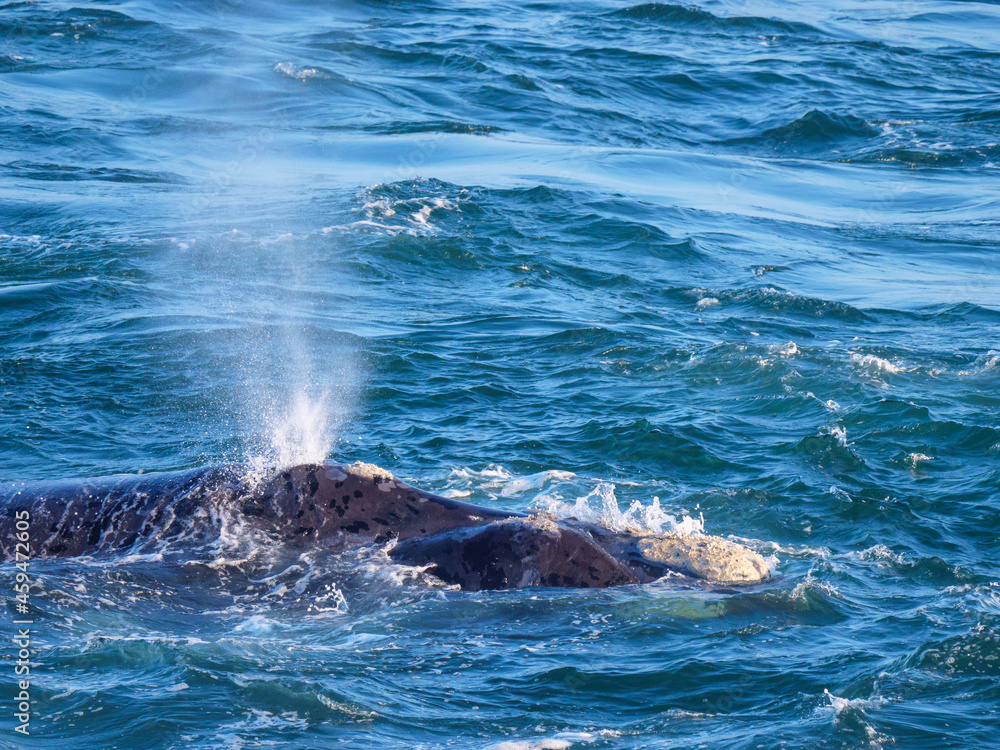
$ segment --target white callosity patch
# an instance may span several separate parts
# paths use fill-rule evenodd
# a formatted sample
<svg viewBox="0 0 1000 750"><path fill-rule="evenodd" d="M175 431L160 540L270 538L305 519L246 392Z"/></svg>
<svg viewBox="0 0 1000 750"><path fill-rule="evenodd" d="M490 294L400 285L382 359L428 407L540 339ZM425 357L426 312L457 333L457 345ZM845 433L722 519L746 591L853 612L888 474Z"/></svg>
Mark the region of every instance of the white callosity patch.
<svg viewBox="0 0 1000 750"><path fill-rule="evenodd" d="M358 461L348 467L348 472L353 475L363 479L373 480L377 479L390 480L393 478L392 472L373 464Z"/></svg>
<svg viewBox="0 0 1000 750"><path fill-rule="evenodd" d="M705 580L725 582L754 582L770 577L770 566L761 556L742 545L709 535L677 534L650 535L640 540L639 547L646 558L674 566L680 571Z"/></svg>

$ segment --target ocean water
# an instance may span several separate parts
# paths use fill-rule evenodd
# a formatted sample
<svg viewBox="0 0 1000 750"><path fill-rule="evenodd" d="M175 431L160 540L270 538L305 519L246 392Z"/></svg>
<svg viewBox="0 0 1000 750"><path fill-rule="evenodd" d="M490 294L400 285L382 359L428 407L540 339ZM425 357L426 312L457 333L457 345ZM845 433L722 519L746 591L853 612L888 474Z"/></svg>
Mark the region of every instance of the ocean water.
<svg viewBox="0 0 1000 750"><path fill-rule="evenodd" d="M1000 748L1000 298L1000 7L994 1L714 0L688 5L622 0L69 2L41 0L0 5L0 480L43 480L177 469L236 459L266 466L327 458L376 462L423 488L499 507L663 521L743 541L774 564L773 580L741 589L672 579L637 588L460 593L369 550L340 556L273 550L250 561L244 540L224 540L210 564L129 557L31 562L35 660L30 737L14 733L13 595L4 592L0 745L21 748L468 748L502 750L633 748Z"/></svg>

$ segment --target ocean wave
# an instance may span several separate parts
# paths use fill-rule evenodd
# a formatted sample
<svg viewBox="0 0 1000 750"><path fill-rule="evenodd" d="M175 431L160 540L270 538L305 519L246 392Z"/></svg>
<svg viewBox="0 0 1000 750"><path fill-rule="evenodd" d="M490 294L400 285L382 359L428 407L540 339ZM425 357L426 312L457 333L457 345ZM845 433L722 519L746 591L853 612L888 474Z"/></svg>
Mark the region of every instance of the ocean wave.
<svg viewBox="0 0 1000 750"><path fill-rule="evenodd" d="M721 533L773 559L774 579L751 587L706 586L680 578L603 590L453 591L422 566L395 565L384 548L308 549L273 542L218 516L205 538L64 561L32 560L40 671L32 690L44 739L88 750L144 744L198 749L368 744L465 750L507 743L569 742L577 748L752 743L839 747L986 746L996 695L1000 595L994 582L1000 447L998 368L998 53L988 42L996 5L960 3L934 8L834 3L520 2L473 6L456 0L136 4L79 7L41 2L8 3L0 16L2 222L0 231L0 461L4 476L44 479L190 467L253 456L333 455L385 464L444 494L506 510L552 512L626 526ZM329 385L351 418L326 435L307 410L289 424L267 416Z"/></svg>
<svg viewBox="0 0 1000 750"><path fill-rule="evenodd" d="M770 18L749 16L718 16L697 7L655 2L648 2L613 11L609 15L613 17L682 27L686 26L737 30L746 33L769 33L819 36L823 35L819 30L807 24Z"/></svg>
<svg viewBox="0 0 1000 750"><path fill-rule="evenodd" d="M758 287L749 289L727 289L677 288L668 290L664 294L670 297L680 299L691 299L694 306L704 299L711 299L717 301L710 304L714 311L723 312L730 306L739 306L765 313L791 315L806 318L827 318L836 320L861 322L869 319L868 314L862 310L842 302L805 296L773 287Z"/></svg>
<svg viewBox="0 0 1000 750"><path fill-rule="evenodd" d="M788 446L786 450L791 453L800 455L819 468L840 471L866 471L870 469L867 463L856 451L848 440L846 430L843 425L833 424L821 427L816 435L804 437L797 442Z"/></svg>
<svg viewBox="0 0 1000 750"><path fill-rule="evenodd" d="M275 73L305 82L310 79L321 78L329 78L333 77L332 72L320 67L311 67L299 66L291 62L286 61L277 63L274 68Z"/></svg>
<svg viewBox="0 0 1000 750"><path fill-rule="evenodd" d="M85 168L73 165L59 164L36 163L19 160L0 165L4 169L9 170L19 178L42 181L100 181L122 183L151 184L183 184L187 181L178 175L160 171L150 171L122 168Z"/></svg>
<svg viewBox="0 0 1000 750"><path fill-rule="evenodd" d="M968 369L962 369L957 373L959 377L979 376L992 373L1000 363L1000 351L990 349L987 353L976 358Z"/></svg>
<svg viewBox="0 0 1000 750"><path fill-rule="evenodd" d="M454 212L461 213L462 205L471 199L468 189L459 188L435 181L424 181L418 180L389 184L377 184L361 192L357 198L363 204L355 210L364 215L364 219L345 225L323 228L323 233L338 229L348 230L354 228L381 231L389 235L404 234L415 236L435 235L439 227L432 222L432 218ZM424 194L413 194L418 191Z"/></svg>
<svg viewBox="0 0 1000 750"><path fill-rule="evenodd" d="M854 351L851 355L851 362L863 373L875 377L881 381L886 374L894 375L906 372L906 368L874 354L865 354Z"/></svg>
<svg viewBox="0 0 1000 750"><path fill-rule="evenodd" d="M920 669L950 677L1000 677L1000 632L994 627L981 622L963 634L932 642L923 645L905 661L907 667Z"/></svg>
<svg viewBox="0 0 1000 750"><path fill-rule="evenodd" d="M829 153L833 150L853 147L848 143L866 140L878 136L880 132L877 127L854 115L828 113L821 110L813 109L793 121L766 129L757 135L737 138L721 142L727 145L755 146L789 155L817 153Z"/></svg>
<svg viewBox="0 0 1000 750"><path fill-rule="evenodd" d="M876 545L860 551L847 553L846 558L855 558L863 562L872 563L877 567L889 572L916 580L932 581L935 585L957 585L973 577L970 571L959 566L950 564L938 556L920 556L909 553L896 552L884 545Z"/></svg>

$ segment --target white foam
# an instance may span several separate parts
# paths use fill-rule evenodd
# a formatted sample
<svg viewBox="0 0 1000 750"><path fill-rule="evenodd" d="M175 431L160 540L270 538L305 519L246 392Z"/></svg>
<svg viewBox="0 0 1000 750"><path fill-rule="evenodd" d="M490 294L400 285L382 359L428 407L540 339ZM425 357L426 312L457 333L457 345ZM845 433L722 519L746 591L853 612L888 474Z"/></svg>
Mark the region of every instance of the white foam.
<svg viewBox="0 0 1000 750"><path fill-rule="evenodd" d="M513 475L501 465L491 464L482 470L476 470L468 468L454 469L450 473L449 477L461 479L482 478L497 479L508 479L513 478Z"/></svg>
<svg viewBox="0 0 1000 750"><path fill-rule="evenodd" d="M323 705L332 710L346 715L355 720L366 721L371 721L377 718L378 714L374 712L361 709L351 704L334 700L321 693L317 693L316 697Z"/></svg>
<svg viewBox="0 0 1000 750"><path fill-rule="evenodd" d="M184 646L209 645L208 641L192 636L170 636L156 632L141 634L133 633L129 635L121 635L108 632L95 631L85 636L88 650L92 645L107 642L163 644L173 646L179 645Z"/></svg>
<svg viewBox="0 0 1000 750"><path fill-rule="evenodd" d="M693 534L704 533L704 518L700 515L697 519L684 515L679 518L662 510L659 497L654 497L649 505L645 505L636 499L625 512L620 511L613 484L602 482L587 495L578 497L568 503L557 495L540 495L534 500L534 505L561 518L574 518L581 521L599 524L616 531L639 530L661 533L667 532Z"/></svg>
<svg viewBox="0 0 1000 750"><path fill-rule="evenodd" d="M838 498L838 499L845 500L849 502L853 502L853 499L849 493L841 488L834 485L827 491L832 495Z"/></svg>
<svg viewBox="0 0 1000 750"><path fill-rule="evenodd" d="M256 737L265 732L269 733L294 731L301 732L309 729L309 722L294 711L285 711L277 714L261 709L251 708L243 714L243 718L221 725L211 740L212 746L232 750L241 750L247 747L258 747L262 745Z"/></svg>
<svg viewBox="0 0 1000 750"><path fill-rule="evenodd" d="M805 545L784 545L777 542L770 541L761 543L765 549L772 550L776 553L795 556L799 556L814 557L824 559L831 557L832 553L830 549L825 547L813 547ZM753 540L746 540L736 537L732 537L736 541L747 545Z"/></svg>
<svg viewBox="0 0 1000 750"><path fill-rule="evenodd" d="M710 307L719 305L720 303L719 299L714 297L705 297L696 302L696 309L701 310Z"/></svg>
<svg viewBox="0 0 1000 750"><path fill-rule="evenodd" d="M836 719L843 711L852 710L864 711L884 706L887 701L878 695L868 699L846 699L832 694L828 689L824 689L824 695L829 699L829 705L825 707Z"/></svg>
<svg viewBox="0 0 1000 750"><path fill-rule="evenodd" d="M850 552L846 554L849 556L856 556L859 560L874 561L883 566L887 564L900 565L905 563L904 559L902 555L893 551L885 545L879 544L858 552Z"/></svg>
<svg viewBox="0 0 1000 750"><path fill-rule="evenodd" d="M560 732L550 737L544 738L517 740L507 740L494 745L487 746L487 750L565 750L578 743L590 744L597 740L613 739L621 736L621 732L614 730L597 730L599 731Z"/></svg>
<svg viewBox="0 0 1000 750"><path fill-rule="evenodd" d="M834 424L823 427L820 431L821 434L828 435L835 438L838 444L842 447L847 448L848 444L846 428L841 425Z"/></svg>
<svg viewBox="0 0 1000 750"><path fill-rule="evenodd" d="M566 481L577 477L573 472L554 470L548 470L523 477L512 479L505 484L500 493L501 497L511 497L529 490L539 489L551 482Z"/></svg>
<svg viewBox="0 0 1000 750"><path fill-rule="evenodd" d="M334 582L328 582L324 587L324 593L315 597L312 604L308 607L307 611L313 613L333 614L340 615L345 614L349 608L347 600L342 590Z"/></svg>
<svg viewBox="0 0 1000 750"><path fill-rule="evenodd" d="M498 496L508 482L518 479L500 464L489 464L486 468L479 470L466 467L452 469L446 480L447 486L443 493L459 493L444 496L457 497L467 497L476 491L484 492L494 497Z"/></svg>
<svg viewBox="0 0 1000 750"><path fill-rule="evenodd" d="M958 375L964 377L989 372L995 369L1000 362L1000 352L991 349L987 354L982 356L977 359L972 369L959 371Z"/></svg>
<svg viewBox="0 0 1000 750"><path fill-rule="evenodd" d="M798 354L799 350L797 346L794 342L790 341L784 344L768 346L770 352L783 356L792 356Z"/></svg>
<svg viewBox="0 0 1000 750"><path fill-rule="evenodd" d="M110 564L116 566L127 566L144 562L161 562L163 558L162 550L156 552L145 554L133 554L111 560Z"/></svg>
<svg viewBox="0 0 1000 750"><path fill-rule="evenodd" d="M359 227L368 227L382 230L389 234L405 233L413 236L430 235L436 233L437 228L430 219L436 212L460 210L459 203L468 199L467 191L463 189L455 199L430 195L400 198L394 200L376 193L384 186L377 184L362 192L359 197L363 202L360 210L365 214L366 220L324 229L324 233L333 228L340 229ZM401 224L389 223L391 217L397 217Z"/></svg>
<svg viewBox="0 0 1000 750"><path fill-rule="evenodd" d="M458 591L461 587L456 584L450 585L428 572L435 567L434 563L422 566L413 566L400 563L390 557L389 553L395 545L395 540L378 547L363 547L354 551L356 566L366 577L390 588L400 588L416 583L421 589L432 589Z"/></svg>
<svg viewBox="0 0 1000 750"><path fill-rule="evenodd" d="M532 508L549 512L560 518L574 518L582 521L600 524L612 529L622 531L630 529L663 533L667 532L696 534L704 532L704 517L676 516L665 511L656 496L647 505L637 500L624 512L620 510L614 484L581 477L572 472L552 469L517 477L501 465L491 464L479 471L466 467L453 469L447 478L448 488L442 492L446 497L463 498L479 491L493 498L514 498L530 492L538 492L530 502ZM588 485L594 487L588 493L581 495Z"/></svg>
<svg viewBox="0 0 1000 750"><path fill-rule="evenodd" d="M292 78L304 81L313 78L321 77L321 72L314 68L306 68L297 66L293 63L289 62L280 62L275 66L274 71Z"/></svg>
<svg viewBox="0 0 1000 750"><path fill-rule="evenodd" d="M913 469L916 469L921 462L933 461L934 457L921 453L910 453L905 460L908 466Z"/></svg>
<svg viewBox="0 0 1000 750"><path fill-rule="evenodd" d="M997 583L992 582L984 586L979 588L976 593L978 602L987 612L993 615L1000 615L1000 590Z"/></svg>
<svg viewBox="0 0 1000 750"><path fill-rule="evenodd" d="M387 218L395 215L396 211L385 198L369 201L363 205L363 210L370 216L377 215L383 218Z"/></svg>
<svg viewBox="0 0 1000 750"><path fill-rule="evenodd" d="M795 586L790 593L790 598L797 600L805 600L808 591L814 591L826 596L839 599L845 598L834 585L827 581L813 578L812 571L809 571L804 579Z"/></svg>
<svg viewBox="0 0 1000 750"><path fill-rule="evenodd" d="M863 355L856 352L852 354L852 361L857 367L870 372L897 374L907 371L906 369L895 364L886 359L870 354Z"/></svg>
<svg viewBox="0 0 1000 750"><path fill-rule="evenodd" d="M251 615L247 620L238 624L234 629L234 632L244 632L255 635L262 635L270 633L280 627L279 624L262 615Z"/></svg>

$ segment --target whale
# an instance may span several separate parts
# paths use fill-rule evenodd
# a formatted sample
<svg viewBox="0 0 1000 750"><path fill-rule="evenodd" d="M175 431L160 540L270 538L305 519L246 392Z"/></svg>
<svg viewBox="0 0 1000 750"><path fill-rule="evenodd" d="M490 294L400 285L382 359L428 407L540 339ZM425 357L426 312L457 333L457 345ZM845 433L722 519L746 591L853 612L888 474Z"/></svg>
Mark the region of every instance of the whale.
<svg viewBox="0 0 1000 750"><path fill-rule="evenodd" d="M334 549L360 545L382 545L393 562L419 567L446 584L470 591L541 587L597 588L649 583L671 575L724 584L754 584L770 577L770 568L761 556L742 544L705 534L656 533L639 528L618 530L574 518L558 518L547 512L523 513L468 504L415 488L379 466L360 462L349 465L328 461L256 473L239 464L224 464L165 474L142 474L49 483L25 482L5 485L0 491L0 561L53 557L132 555L172 546L211 544L228 524L236 524L293 547L319 546Z"/></svg>

